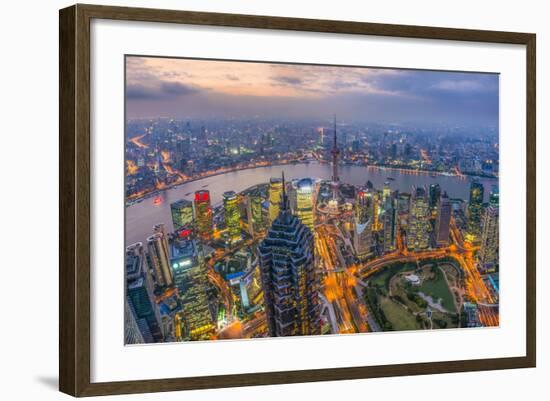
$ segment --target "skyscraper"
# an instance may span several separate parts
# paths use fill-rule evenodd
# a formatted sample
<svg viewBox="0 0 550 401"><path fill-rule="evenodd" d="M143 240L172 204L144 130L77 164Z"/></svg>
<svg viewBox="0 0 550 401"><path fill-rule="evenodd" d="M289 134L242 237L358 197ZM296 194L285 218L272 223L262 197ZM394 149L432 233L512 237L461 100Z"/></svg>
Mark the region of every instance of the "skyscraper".
<svg viewBox="0 0 550 401"><path fill-rule="evenodd" d="M370 219L363 223L360 223L356 216L355 218L353 228L352 237L353 241L353 245L356 255L359 260L363 261L369 258L373 254L372 249L373 240L372 235L372 222Z"/></svg>
<svg viewBox="0 0 550 401"><path fill-rule="evenodd" d="M481 224L483 208L484 188L482 184L477 181L473 181L470 188L470 195L468 209L467 240L473 242L478 240L480 236L481 230Z"/></svg>
<svg viewBox="0 0 550 401"><path fill-rule="evenodd" d="M401 192L398 197L398 213L401 215L408 215L409 213L410 206L411 202L411 196L410 194Z"/></svg>
<svg viewBox="0 0 550 401"><path fill-rule="evenodd" d="M446 192L441 197L439 203L437 216L436 229L436 241L438 246L446 246L449 244L450 228L450 221L452 213L452 205Z"/></svg>
<svg viewBox="0 0 550 401"><path fill-rule="evenodd" d="M382 204L385 208L387 198L390 197L391 193L390 183L387 180L384 184L382 192Z"/></svg>
<svg viewBox="0 0 550 401"><path fill-rule="evenodd" d="M295 216L291 213L284 187L284 176L283 174L282 189L282 200L279 214L274 220L265 239L259 244L260 268L268 328L270 336L320 335L320 306L318 296L318 283L314 263L314 245L312 232Z"/></svg>
<svg viewBox="0 0 550 401"><path fill-rule="evenodd" d="M485 271L492 271L496 270L499 264L499 194L497 188L493 188L490 197L489 204L485 211L483 218L483 228L481 238L481 244L479 254L480 267Z"/></svg>
<svg viewBox="0 0 550 401"><path fill-rule="evenodd" d="M372 256L373 237L372 236L374 208L373 194L371 189L357 191L355 205L352 237L355 253L358 259L364 260Z"/></svg>
<svg viewBox="0 0 550 401"><path fill-rule="evenodd" d="M149 272L149 270L142 243L136 243L126 248L126 299L129 307L125 309L125 313L131 313L124 318L130 324L125 327L125 338L128 340L139 338L133 330L135 329L131 322L134 321L145 343L162 341L163 337L160 324L160 312L154 300L153 285Z"/></svg>
<svg viewBox="0 0 550 401"><path fill-rule="evenodd" d="M147 239L147 247L149 258L155 274L156 283L160 286L167 286L172 285L173 281L169 265L169 251L167 234L163 224L158 224L154 226L154 234Z"/></svg>
<svg viewBox="0 0 550 401"><path fill-rule="evenodd" d="M124 308L124 344L141 344L145 341L142 334L140 329L137 323L137 318L135 310L130 305L126 297Z"/></svg>
<svg viewBox="0 0 550 401"><path fill-rule="evenodd" d="M339 181L338 168L338 157L340 153L337 143L336 119L335 116L334 118L333 141L331 152L332 158L332 184L333 200L337 200L338 198Z"/></svg>
<svg viewBox="0 0 550 401"><path fill-rule="evenodd" d="M193 203L188 200L182 199L175 202L170 205L173 225L175 232L181 229L188 230L193 230L194 215L193 208Z"/></svg>
<svg viewBox="0 0 550 401"><path fill-rule="evenodd" d="M299 179L295 179L290 181L287 185L285 189L286 192L289 200L289 206L292 213L296 214L297 210L297 186Z"/></svg>
<svg viewBox="0 0 550 401"><path fill-rule="evenodd" d="M396 248L397 222L397 209L396 198L390 192L385 198L382 218L383 230L383 252L386 253L394 251Z"/></svg>
<svg viewBox="0 0 550 401"><path fill-rule="evenodd" d="M437 210L439 199L440 201L441 192L441 188L439 184L435 183L436 184L430 184L429 189L429 205L430 209L432 212Z"/></svg>
<svg viewBox="0 0 550 401"><path fill-rule="evenodd" d="M298 181L296 191L296 215L304 225L306 225L313 233L314 225L314 202L313 198L314 194L314 183L312 179L308 178L305 178Z"/></svg>
<svg viewBox="0 0 550 401"><path fill-rule="evenodd" d="M213 334L215 327L209 307L208 300L208 285L207 268L200 242L189 237L187 238L179 238L173 241L172 246L172 258L170 262L174 278L174 283L178 290L178 297L182 305L183 311L183 324L186 326L184 332L189 339L194 340L207 339Z"/></svg>
<svg viewBox="0 0 550 401"><path fill-rule="evenodd" d="M358 222L362 224L369 220L373 221L372 220L374 213L374 203L373 190L369 189L357 191L356 197L355 210L355 217L357 218Z"/></svg>
<svg viewBox="0 0 550 401"><path fill-rule="evenodd" d="M257 188L247 195L247 218L249 226L249 232L251 236L261 231L265 230L265 225L262 207L262 200L260 192Z"/></svg>
<svg viewBox="0 0 550 401"><path fill-rule="evenodd" d="M269 223L271 224L279 214L280 206L281 202L282 186L282 181L278 178L270 178L269 195Z"/></svg>
<svg viewBox="0 0 550 401"><path fill-rule="evenodd" d="M381 204L380 206L381 201L381 197L379 192L377 191L373 191L373 229L374 231L378 231L382 229L382 224L380 220L382 211Z"/></svg>
<svg viewBox="0 0 550 401"><path fill-rule="evenodd" d="M194 202L196 217L196 228L198 236L203 240L207 241L212 239L213 229L213 215L211 206L210 193L208 190L199 190L195 192Z"/></svg>
<svg viewBox="0 0 550 401"><path fill-rule="evenodd" d="M233 191L224 192L223 197L224 217L229 237L229 241L232 243L238 242L242 239L241 230L241 224L240 217L239 204L237 194Z"/></svg>
<svg viewBox="0 0 550 401"><path fill-rule="evenodd" d="M411 198L411 202L407 238L407 246L409 250L418 251L427 249L429 245L429 235L430 231L429 214L429 206L428 197L425 188L421 187L416 187L413 191L413 195Z"/></svg>

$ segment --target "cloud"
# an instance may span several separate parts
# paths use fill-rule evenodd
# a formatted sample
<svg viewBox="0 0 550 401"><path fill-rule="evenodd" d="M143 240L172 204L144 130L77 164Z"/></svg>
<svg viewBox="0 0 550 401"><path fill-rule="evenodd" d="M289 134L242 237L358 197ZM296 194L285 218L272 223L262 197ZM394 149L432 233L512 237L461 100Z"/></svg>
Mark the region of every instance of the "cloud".
<svg viewBox="0 0 550 401"><path fill-rule="evenodd" d="M318 117L335 113L349 119L373 120L464 121L498 121L499 78L497 74L395 69L283 64L255 63L224 61L148 58L127 58L127 93L130 115L214 116L219 115L239 117L255 115L274 116Z"/></svg>
<svg viewBox="0 0 550 401"><path fill-rule="evenodd" d="M174 79L182 77L190 78L194 77L191 74L183 72L177 71L163 71L159 72L159 75L163 77L163 78Z"/></svg>
<svg viewBox="0 0 550 401"><path fill-rule="evenodd" d="M159 80L158 82L150 83L147 85L133 83L127 84L126 91L126 97L130 100L143 100L166 99L175 98L193 94L200 92L199 88L198 88L178 82L165 81Z"/></svg>
<svg viewBox="0 0 550 401"><path fill-rule="evenodd" d="M189 85L184 84L179 82L172 82L162 81L160 87L162 93L170 95L178 96L190 94L198 92L198 89Z"/></svg>
<svg viewBox="0 0 550 401"><path fill-rule="evenodd" d="M270 78L277 83L275 84L279 84L293 86L298 86L304 84L304 83L303 79L297 77L287 76L274 76Z"/></svg>
<svg viewBox="0 0 550 401"><path fill-rule="evenodd" d="M437 90L457 92L476 92L485 91L490 89L482 84L480 81L472 80L443 80L436 83L431 87Z"/></svg>
<svg viewBox="0 0 550 401"><path fill-rule="evenodd" d="M415 97L437 97L442 95L449 96L453 94L457 96L461 96L480 93L494 93L498 92L498 75L494 74L485 74L454 72L428 71L403 71L403 73L395 76L372 77L365 77L374 87L384 90L392 91L397 94L414 96Z"/></svg>
<svg viewBox="0 0 550 401"><path fill-rule="evenodd" d="M153 89L149 87L143 85L137 84L128 84L126 87L126 98L130 100L149 99L153 99L158 98L158 93Z"/></svg>

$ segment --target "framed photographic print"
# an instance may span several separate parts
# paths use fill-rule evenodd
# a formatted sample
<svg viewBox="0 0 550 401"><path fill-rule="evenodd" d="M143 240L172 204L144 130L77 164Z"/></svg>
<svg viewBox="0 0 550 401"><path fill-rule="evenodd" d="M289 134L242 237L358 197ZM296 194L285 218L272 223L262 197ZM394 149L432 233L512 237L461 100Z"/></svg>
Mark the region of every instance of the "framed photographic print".
<svg viewBox="0 0 550 401"><path fill-rule="evenodd" d="M60 391L76 396L148 392L529 367L535 367L535 34L82 5L60 10Z"/></svg>

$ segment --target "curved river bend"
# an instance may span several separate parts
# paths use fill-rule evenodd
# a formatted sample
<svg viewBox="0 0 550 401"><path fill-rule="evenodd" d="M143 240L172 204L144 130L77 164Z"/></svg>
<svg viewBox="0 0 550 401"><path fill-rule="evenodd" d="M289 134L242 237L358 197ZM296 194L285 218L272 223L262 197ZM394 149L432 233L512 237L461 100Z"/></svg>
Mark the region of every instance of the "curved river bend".
<svg viewBox="0 0 550 401"><path fill-rule="evenodd" d="M168 229L172 231L170 204L180 199L192 200L195 190L206 189L210 191L212 201L214 205L222 201L222 194L230 189L239 192L253 185L268 182L271 177L280 177L283 170L287 179L303 178L308 177L316 179L330 179L332 173L331 164L311 163L284 165L248 169L217 175L191 182L160 192L158 196L163 200L158 204L154 203L155 196L145 199L138 203L126 207L126 236L125 241L127 245L143 240L151 234L153 225L161 222L166 224ZM342 182L357 185L363 185L369 180L373 183L376 189L381 189L388 177L394 179L389 181L391 189L410 193L413 186L428 185L435 183L440 184L442 191L446 191L451 198L457 198L468 199L471 179L452 176L432 176L423 173L417 174L407 174L396 171L375 169L361 166L344 166L339 166L339 174ZM498 179L479 179L485 188L486 202L492 185L498 185Z"/></svg>

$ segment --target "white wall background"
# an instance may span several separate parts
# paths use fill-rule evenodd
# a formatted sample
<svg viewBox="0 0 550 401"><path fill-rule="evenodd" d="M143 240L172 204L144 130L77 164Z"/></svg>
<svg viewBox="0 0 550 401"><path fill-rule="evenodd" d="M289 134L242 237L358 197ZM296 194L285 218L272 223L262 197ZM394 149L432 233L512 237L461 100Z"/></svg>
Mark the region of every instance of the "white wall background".
<svg viewBox="0 0 550 401"><path fill-rule="evenodd" d="M72 4L62 0L28 1L3 3L0 26L2 58L0 64L0 177L0 250L2 323L0 330L0 365L2 377L0 391L3 399L32 399L51 400L67 397L57 392L57 298L58 280L57 231L58 149L57 145L58 117L58 9ZM333 2L277 0L266 1L238 0L219 2L212 0L100 1L95 3L120 5L345 20L533 32L537 33L538 149L539 192L538 230L538 369L468 373L233 389L112 397L102 399L177 400L261 400L295 399L300 396L322 400L356 397L360 399L418 399L435 398L447 400L480 399L509 400L542 398L547 385L542 380L550 375L550 349L545 342L548 326L549 295L543 293L543 284L547 277L542 251L547 241L543 226L550 224L548 210L542 202L550 194L542 174L550 168L549 158L544 156L550 145L547 134L550 120L545 111L549 109L550 27L545 2L533 0L513 1L464 1L456 2L405 0L368 3L349 0Z"/></svg>

